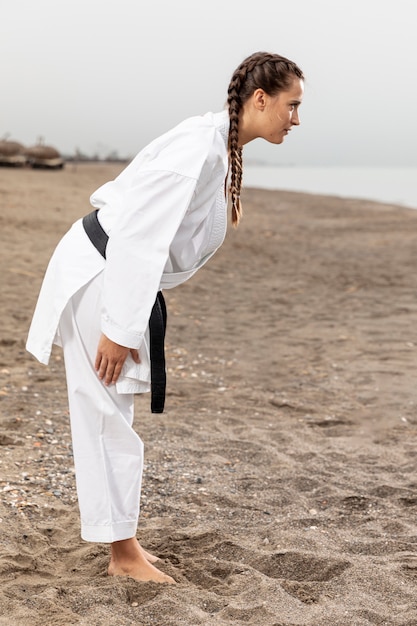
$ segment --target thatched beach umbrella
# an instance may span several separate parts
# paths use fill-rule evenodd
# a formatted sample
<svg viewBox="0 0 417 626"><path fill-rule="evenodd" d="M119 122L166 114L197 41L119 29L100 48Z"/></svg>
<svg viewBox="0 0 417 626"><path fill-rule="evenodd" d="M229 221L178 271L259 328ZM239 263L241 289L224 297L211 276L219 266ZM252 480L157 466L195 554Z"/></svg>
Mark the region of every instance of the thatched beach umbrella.
<svg viewBox="0 0 417 626"><path fill-rule="evenodd" d="M22 165L26 163L25 149L23 145L16 141L4 139L0 141L0 165Z"/></svg>
<svg viewBox="0 0 417 626"><path fill-rule="evenodd" d="M64 167L64 161L59 152L53 147L40 144L25 149L26 157L31 166L35 168L49 168L58 169Z"/></svg>

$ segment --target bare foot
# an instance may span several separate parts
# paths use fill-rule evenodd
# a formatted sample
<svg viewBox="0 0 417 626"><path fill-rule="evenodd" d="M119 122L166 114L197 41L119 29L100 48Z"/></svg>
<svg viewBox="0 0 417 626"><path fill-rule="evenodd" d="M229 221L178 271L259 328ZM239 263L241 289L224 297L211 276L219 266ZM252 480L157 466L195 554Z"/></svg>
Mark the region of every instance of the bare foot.
<svg viewBox="0 0 417 626"><path fill-rule="evenodd" d="M175 583L174 579L160 571L149 562L145 555L146 553L135 538L124 540L111 543L111 559L108 570L108 574L114 576L129 576L139 581L151 581L159 583Z"/></svg>

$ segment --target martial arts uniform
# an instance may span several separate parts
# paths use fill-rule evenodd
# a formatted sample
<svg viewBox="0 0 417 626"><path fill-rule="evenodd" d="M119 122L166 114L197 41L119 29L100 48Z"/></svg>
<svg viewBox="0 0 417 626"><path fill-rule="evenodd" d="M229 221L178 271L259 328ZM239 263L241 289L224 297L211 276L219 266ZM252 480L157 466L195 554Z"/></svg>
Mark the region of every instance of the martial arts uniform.
<svg viewBox="0 0 417 626"><path fill-rule="evenodd" d="M48 265L29 333L27 348L40 362L48 364L53 343L63 346L66 370L77 486L81 517L81 535L87 541L111 542L135 536L137 526L143 458L143 444L133 429L133 394L150 390L150 374L148 321L158 290L175 287L191 277L214 253L223 242L227 226L225 188L228 165L228 142L229 120L227 111L188 119L144 148L116 179L100 187L90 198L92 206L97 209L99 222L109 237L105 261L85 234L81 219L77 221L59 243ZM101 333L120 345L139 350L141 362L137 365L129 354L117 384L106 387L98 378L94 365L98 343Z"/></svg>

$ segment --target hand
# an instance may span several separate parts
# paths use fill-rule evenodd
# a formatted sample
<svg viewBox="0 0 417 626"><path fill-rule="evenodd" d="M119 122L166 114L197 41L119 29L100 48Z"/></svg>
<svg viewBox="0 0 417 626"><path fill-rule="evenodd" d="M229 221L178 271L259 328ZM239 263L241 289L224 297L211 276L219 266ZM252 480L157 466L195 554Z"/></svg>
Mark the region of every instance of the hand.
<svg viewBox="0 0 417 626"><path fill-rule="evenodd" d="M103 334L100 339L98 346L95 367L99 378L107 385L116 383L118 379L125 361L130 351L134 362L140 363L138 350L122 346L112 341Z"/></svg>

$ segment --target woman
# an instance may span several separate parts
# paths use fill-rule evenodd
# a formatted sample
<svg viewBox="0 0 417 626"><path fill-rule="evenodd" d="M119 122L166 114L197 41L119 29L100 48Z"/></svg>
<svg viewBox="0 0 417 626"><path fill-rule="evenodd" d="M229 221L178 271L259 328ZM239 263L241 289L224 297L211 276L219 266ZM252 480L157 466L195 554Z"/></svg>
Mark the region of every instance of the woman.
<svg viewBox="0 0 417 626"><path fill-rule="evenodd" d="M237 226L241 216L242 146L258 137L279 145L294 125L299 125L298 109L303 96L303 74L296 64L278 55L260 52L245 59L232 76L228 92L228 107L224 112L188 119L144 148L117 178L99 188L90 199L96 211L83 220L77 221L63 238L52 256L43 284L29 334L26 348L47 365L53 342L63 347L66 371L82 539L111 544L110 575L128 575L140 581L175 582L153 565L158 559L144 550L136 540L143 461L143 443L132 428L134 393L149 391L151 379L149 323L158 291L184 282L210 258L222 243L226 232L226 181L229 170L232 223Z"/></svg>

